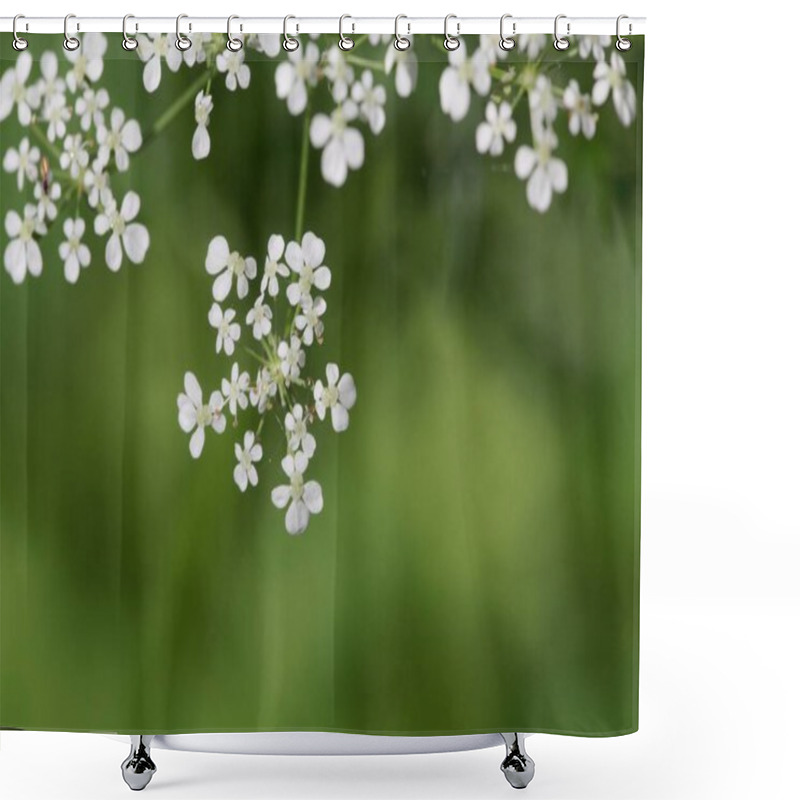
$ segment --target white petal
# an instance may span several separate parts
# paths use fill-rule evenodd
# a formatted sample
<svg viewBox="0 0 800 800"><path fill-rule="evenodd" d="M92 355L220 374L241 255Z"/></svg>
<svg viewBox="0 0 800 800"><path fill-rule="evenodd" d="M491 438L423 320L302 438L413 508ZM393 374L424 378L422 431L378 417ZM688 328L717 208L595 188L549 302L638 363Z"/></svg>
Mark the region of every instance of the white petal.
<svg viewBox="0 0 800 800"><path fill-rule="evenodd" d="M224 236L218 235L211 240L208 247L205 266L208 273L214 275L226 268L229 255L230 255L228 244Z"/></svg>
<svg viewBox="0 0 800 800"><path fill-rule="evenodd" d="M329 289L331 282L331 270L326 266L322 266L314 271L314 285L317 289L324 290Z"/></svg>
<svg viewBox="0 0 800 800"><path fill-rule="evenodd" d="M306 530L309 520L309 513L307 508L303 502L292 501L287 511L285 521L287 532L293 535L302 533Z"/></svg>
<svg viewBox="0 0 800 800"><path fill-rule="evenodd" d="M281 235L274 234L270 236L268 243L268 256L270 261L277 261L283 254L285 246L284 239Z"/></svg>
<svg viewBox="0 0 800 800"><path fill-rule="evenodd" d="M523 180L527 179L531 174L537 161L537 157L535 151L530 147L526 145L521 145L518 149L515 158L514 167L516 176Z"/></svg>
<svg viewBox="0 0 800 800"><path fill-rule="evenodd" d="M312 480L304 484L303 500L309 511L314 514L321 513L323 506L323 498L321 485L316 481Z"/></svg>
<svg viewBox="0 0 800 800"><path fill-rule="evenodd" d="M334 363L328 363L326 366L326 377L330 385L334 385L338 382L340 373L338 365Z"/></svg>
<svg viewBox="0 0 800 800"><path fill-rule="evenodd" d="M285 255L285 259L287 264L294 272L299 273L304 265L304 259L302 250L300 246L297 242L292 241L286 246Z"/></svg>
<svg viewBox="0 0 800 800"><path fill-rule="evenodd" d="M237 464L234 470L234 480L238 487L243 492L247 489L248 483L247 471L245 469L241 464Z"/></svg>
<svg viewBox="0 0 800 800"><path fill-rule="evenodd" d="M338 385L339 396L339 400L346 409L350 409L355 404L357 396L356 389L352 375L349 373L344 373L341 378Z"/></svg>
<svg viewBox="0 0 800 800"><path fill-rule="evenodd" d="M220 302L227 298L232 285L232 272L226 269L226 270L218 275L214 282L212 289L212 294L215 300Z"/></svg>
<svg viewBox="0 0 800 800"><path fill-rule="evenodd" d="M552 158L548 163L548 171L553 189L557 192L562 193L566 190L568 181L567 168L565 163L561 159Z"/></svg>
<svg viewBox="0 0 800 800"><path fill-rule="evenodd" d="M343 185L347 176L347 163L345 149L340 139L333 139L326 145L322 155L321 168L323 178L329 183L334 186L339 187Z"/></svg>
<svg viewBox="0 0 800 800"><path fill-rule="evenodd" d="M42 255L38 244L35 240L31 240L26 243L26 260L28 272L35 277L41 276L42 266Z"/></svg>
<svg viewBox="0 0 800 800"><path fill-rule="evenodd" d="M133 220L138 214L140 207L140 197L134 192L128 190L124 197L120 211L122 218L127 222Z"/></svg>
<svg viewBox="0 0 800 800"><path fill-rule="evenodd" d="M534 171L527 184L527 198L531 207L541 212L545 211L549 208L552 197L552 189L547 172L540 165Z"/></svg>
<svg viewBox="0 0 800 800"><path fill-rule="evenodd" d="M204 432L204 428L198 427L195 431L190 440L190 452L193 458L197 459L201 455L204 444L205 435Z"/></svg>
<svg viewBox="0 0 800 800"><path fill-rule="evenodd" d="M128 225L122 236L125 251L131 261L136 264L142 263L146 255L150 241L148 229L143 225L135 222L134 224Z"/></svg>
<svg viewBox="0 0 800 800"><path fill-rule="evenodd" d="M311 122L309 134L312 145L317 148L321 148L330 140L332 125L331 118L323 114L315 114Z"/></svg>
<svg viewBox="0 0 800 800"><path fill-rule="evenodd" d="M143 81L145 89L149 92L154 92L159 86L161 78L161 61L159 56L155 55L149 59L145 65L143 75Z"/></svg>
<svg viewBox="0 0 800 800"><path fill-rule="evenodd" d="M332 423L334 431L339 432L346 430L349 424L349 414L346 408L340 403L336 403L331 410Z"/></svg>
<svg viewBox="0 0 800 800"><path fill-rule="evenodd" d="M107 265L112 271L116 271L120 269L122 258L122 247L119 235L113 234L108 240L105 251L105 256Z"/></svg>
<svg viewBox="0 0 800 800"><path fill-rule="evenodd" d="M364 157L364 141L362 133L358 130L354 128L346 128L343 134L343 145L348 166L352 169L358 169L363 165Z"/></svg>
<svg viewBox="0 0 800 800"><path fill-rule="evenodd" d="M274 505L279 508L284 508L288 503L291 497L291 487L287 485L279 486L273 489L271 493L271 498Z"/></svg>
<svg viewBox="0 0 800 800"><path fill-rule="evenodd" d="M192 154L195 159L200 160L205 158L209 155L210 149L210 137L205 125L198 125L195 130L192 140Z"/></svg>
<svg viewBox="0 0 800 800"><path fill-rule="evenodd" d="M126 122L122 128L121 133L121 142L123 147L129 152L135 152L141 147L142 139L141 128L136 120L131 119Z"/></svg>
<svg viewBox="0 0 800 800"><path fill-rule="evenodd" d="M184 402L179 409L179 424L182 430L187 433L191 432L196 425L196 408L189 402Z"/></svg>

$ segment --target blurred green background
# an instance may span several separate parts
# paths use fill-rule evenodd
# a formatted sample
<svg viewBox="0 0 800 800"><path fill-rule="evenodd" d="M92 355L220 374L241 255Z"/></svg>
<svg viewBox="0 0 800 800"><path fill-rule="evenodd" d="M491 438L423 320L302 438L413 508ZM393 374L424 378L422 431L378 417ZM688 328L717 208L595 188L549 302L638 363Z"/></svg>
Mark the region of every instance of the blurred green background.
<svg viewBox="0 0 800 800"><path fill-rule="evenodd" d="M113 178L115 196L135 188L152 241L145 263L113 274L105 267L102 242L87 230L93 261L74 287L66 282L57 252L63 216L43 242L44 274L19 286L0 274L0 726L33 729L135 732L321 730L406 734L537 731L605 736L637 728L640 367L640 172L642 39L624 57L640 103L634 126L625 130L607 102L593 142L569 136L563 115L556 126L571 185L542 216L530 208L512 166L516 145L531 141L523 103L519 106L517 142L499 160L477 155L473 137L486 105L473 97L468 119L456 125L439 110L438 85L445 57L421 39L419 82L410 99L398 98L388 80L387 127L377 138L365 129L366 165L337 190L320 178L319 151L311 150L305 227L324 239L331 273L324 347L309 354L311 375L332 359L354 375L359 397L344 435L320 425L309 475L322 483L326 506L301 537L290 537L268 491L283 480L278 426L267 424L259 487L242 495L233 482L233 445L253 423L207 437L202 459L193 462L175 409L185 370L195 371L206 395L229 373L232 360L216 356L208 315L212 281L203 268L208 241L217 233L262 265L270 233L293 237L302 125L275 96L274 62L253 58L251 87L232 93L214 83L210 159L194 162L189 145L195 125L191 106L132 160L131 172ZM142 88L142 65L110 35L103 79L115 104L147 128L197 77L191 71L164 72L160 89L151 97ZM574 77L589 91L593 65L559 57L558 82ZM24 207L12 175L0 174L1 214ZM0 126L0 152L20 143L15 113ZM62 37L31 37L34 56L50 48L63 60ZM0 43L3 72L17 57L5 35ZM333 103L323 86L311 101L328 111Z"/></svg>

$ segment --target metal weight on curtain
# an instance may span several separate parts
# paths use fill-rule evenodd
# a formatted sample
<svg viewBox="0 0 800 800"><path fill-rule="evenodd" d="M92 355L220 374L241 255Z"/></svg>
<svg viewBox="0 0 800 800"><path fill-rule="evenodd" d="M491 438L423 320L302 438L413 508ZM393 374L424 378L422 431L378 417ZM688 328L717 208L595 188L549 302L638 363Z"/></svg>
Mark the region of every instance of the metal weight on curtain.
<svg viewBox="0 0 800 800"><path fill-rule="evenodd" d="M70 35L68 28L69 20L77 18L75 14L67 14L64 19L64 39L63 46L65 50L73 52L79 48L80 44L80 40L76 37Z"/></svg>
<svg viewBox="0 0 800 800"><path fill-rule="evenodd" d="M500 20L500 36L499 47L505 51L512 51L516 46L516 40L512 37L516 32L516 23L512 21L512 36L506 37L504 33L504 24L506 19L512 19L512 14L504 14Z"/></svg>
<svg viewBox="0 0 800 800"><path fill-rule="evenodd" d="M25 19L24 15L19 14L14 16L12 25L13 41L12 45L16 51L21 51L26 49L28 45L28 41L25 39L18 36L17 29L17 24L19 19Z"/></svg>
<svg viewBox="0 0 800 800"><path fill-rule="evenodd" d="M570 45L569 40L561 36L558 29L560 19L567 19L567 15L560 14L555 17L554 26L554 40L553 44L555 49L558 51L565 51ZM570 34L570 24L568 20L566 27L566 33L568 37Z"/></svg>
<svg viewBox="0 0 800 800"><path fill-rule="evenodd" d="M444 24L444 40L443 42L445 49L452 52L458 49L460 45L460 41L457 37L460 32L460 22L455 14L449 14L445 17ZM448 31L448 24L450 19L456 19L456 36L451 36Z"/></svg>

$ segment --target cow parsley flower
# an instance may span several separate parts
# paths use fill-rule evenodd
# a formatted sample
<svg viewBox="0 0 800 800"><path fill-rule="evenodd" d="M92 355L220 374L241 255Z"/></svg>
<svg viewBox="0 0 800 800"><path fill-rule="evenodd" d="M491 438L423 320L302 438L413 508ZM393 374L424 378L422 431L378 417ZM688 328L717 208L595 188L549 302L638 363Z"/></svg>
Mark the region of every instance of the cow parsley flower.
<svg viewBox="0 0 800 800"><path fill-rule="evenodd" d="M51 51L45 51L40 58L40 71L42 76L39 81L36 88L39 97L46 103L53 97L64 93L65 89L65 80L58 75L58 60L56 55Z"/></svg>
<svg viewBox="0 0 800 800"><path fill-rule="evenodd" d="M262 367L257 373L255 385L251 385L250 392L250 403L261 415L268 407L271 400L277 393L277 383L271 370L267 367Z"/></svg>
<svg viewBox="0 0 800 800"><path fill-rule="evenodd" d="M210 137L207 129L210 119L210 115L213 108L213 103L211 95L200 90L196 96L195 101L195 118L197 125L192 140L192 154L195 159L200 160L205 158L209 155L210 149Z"/></svg>
<svg viewBox="0 0 800 800"><path fill-rule="evenodd" d="M219 391L213 391L208 404L203 403L202 391L195 375L187 370L184 380L185 393L179 393L177 401L179 413L178 419L181 429L186 433L194 432L191 437L189 447L192 457L196 459L201 455L205 439L205 428L209 426L217 433L222 433L226 426L226 419L221 410L223 405L222 396Z"/></svg>
<svg viewBox="0 0 800 800"><path fill-rule="evenodd" d="M114 108L111 113L110 120L110 128L106 128L104 123L97 126L98 154L98 162L104 167L108 164L113 154L118 171L123 172L129 168L129 154L138 150L142 143L142 136L139 124L136 120L130 119L126 121L124 113L120 108Z"/></svg>
<svg viewBox="0 0 800 800"><path fill-rule="evenodd" d="M541 52L546 48L548 41L548 37L543 34L521 34L517 37L518 47L519 51L527 56L528 60L536 60Z"/></svg>
<svg viewBox="0 0 800 800"><path fill-rule="evenodd" d="M499 106L493 101L489 101L486 108L486 120L480 123L476 131L476 146L479 153L488 153L494 157L502 154L504 147L504 140L510 143L514 141L516 134L516 124L512 117L512 109L508 102L501 102Z"/></svg>
<svg viewBox="0 0 800 800"><path fill-rule="evenodd" d="M107 38L101 33L85 33L82 38L80 47L73 51L65 51L65 57L73 64L72 69L66 74L66 82L69 89L74 95L87 79L92 83L96 83L103 74L103 57L107 48Z"/></svg>
<svg viewBox="0 0 800 800"><path fill-rule="evenodd" d="M88 86L84 91L81 97L76 100L75 109L76 113L80 118L80 123L81 129L85 132L89 130L92 125L99 127L103 124L104 116L104 111L108 107L110 100L107 90L103 88L96 90Z"/></svg>
<svg viewBox="0 0 800 800"><path fill-rule="evenodd" d="M272 58L280 54L282 38L279 34L265 33L267 34L257 34L251 36L248 42L256 52L261 52Z"/></svg>
<svg viewBox="0 0 800 800"><path fill-rule="evenodd" d="M4 120L16 105L19 124L29 126L32 116L32 109L38 107L40 100L35 86L27 86L27 81L30 74L32 63L32 58L29 52L23 51L17 56L15 64L5 71L0 81L0 121Z"/></svg>
<svg viewBox="0 0 800 800"><path fill-rule="evenodd" d="M21 141L18 150L11 147L5 153L3 161L3 167L6 172L17 172L17 190L22 191L25 179L31 182L36 181L38 173L38 165L40 158L40 152L38 146L31 147L28 138L24 137Z"/></svg>
<svg viewBox="0 0 800 800"><path fill-rule="evenodd" d="M292 335L289 343L284 340L279 343L277 350L277 354L280 361L280 370L287 384L294 383L299 381L300 371L304 367L306 355L301 346L301 341L297 336Z"/></svg>
<svg viewBox="0 0 800 800"><path fill-rule="evenodd" d="M470 105L470 86L481 96L486 96L491 89L490 63L486 52L478 47L470 57L467 52L464 45L448 53L449 65L441 75L439 86L440 102L443 112L450 116L453 121L458 122L466 116Z"/></svg>
<svg viewBox="0 0 800 800"><path fill-rule="evenodd" d="M212 293L215 300L221 302L226 299L231 289L234 277L236 278L237 294L240 299L245 298L249 290L249 281L256 277L257 267L255 259L251 257L244 258L236 251L230 251L227 241L224 236L217 235L209 243L205 265L207 273L217 276L212 287Z"/></svg>
<svg viewBox="0 0 800 800"><path fill-rule="evenodd" d="M352 98L359 106L359 117L367 122L373 134L378 135L385 126L386 116L384 107L386 102L386 92L385 87L379 84L375 86L373 75L369 69L362 73L361 79L352 85Z"/></svg>
<svg viewBox="0 0 800 800"><path fill-rule="evenodd" d="M310 231L303 235L301 244L290 242L286 248L285 257L290 268L297 276L296 281L290 284L287 289L287 298L292 306L311 304L311 291L312 287L325 291L331 284L331 272L327 266L322 265L325 255L325 246L323 241Z"/></svg>
<svg viewBox="0 0 800 800"><path fill-rule="evenodd" d="M617 52L611 52L610 63L601 62L597 64L594 70L595 82L592 93L592 100L596 106L603 105L611 92L614 107L621 123L626 127L630 125L635 117L636 111L636 93L631 83L625 77L626 73L625 62Z"/></svg>
<svg viewBox="0 0 800 800"><path fill-rule="evenodd" d="M253 337L259 341L270 334L272 327L272 311L270 307L264 303L264 296L262 292L257 298L253 306L248 312L246 316L246 324L251 325L253 329Z"/></svg>
<svg viewBox="0 0 800 800"><path fill-rule="evenodd" d="M321 485L316 481L305 482L303 477L308 465L308 457L301 451L284 457L281 462L282 469L289 479L289 484L276 487L271 494L271 499L275 506L282 509L288 505L285 521L287 532L292 535L303 533L307 528L311 514L317 514L321 512L323 507L323 498Z"/></svg>
<svg viewBox="0 0 800 800"><path fill-rule="evenodd" d="M79 277L81 268L85 268L89 265L91 258L90 250L81 240L85 231L85 221L80 218L71 219L69 218L64 221L63 231L66 238L59 246L58 250L59 256L64 263L64 274L67 281L72 284L76 283Z"/></svg>
<svg viewBox="0 0 800 800"><path fill-rule="evenodd" d="M331 82L331 93L335 102L340 104L347 96L354 79L354 70L347 61L343 52L338 47L332 46L325 55L325 65L323 71L324 75Z"/></svg>
<svg viewBox="0 0 800 800"><path fill-rule="evenodd" d="M348 99L333 110L330 116L321 113L315 114L311 122L310 133L311 143L317 148L322 148L321 170L324 179L333 186L342 186L347 178L348 170L360 169L364 160L364 140L361 131L347 124L358 117L358 108L352 100Z"/></svg>
<svg viewBox="0 0 800 800"><path fill-rule="evenodd" d="M37 202L37 213L40 220L46 223L54 220L58 213L58 208L56 204L61 197L61 188L60 184L56 182L51 184L45 190L45 186L42 182L37 182L34 187L34 197Z"/></svg>
<svg viewBox="0 0 800 800"><path fill-rule="evenodd" d="M83 185L87 195L87 201L92 208L109 205L113 202L109 182L109 177L108 173L98 159L95 159L91 167L83 175Z"/></svg>
<svg viewBox="0 0 800 800"><path fill-rule="evenodd" d="M139 223L132 223L140 210L140 198L135 192L129 191L124 196L120 209L109 192L106 196L107 201L102 212L97 215L94 222L95 232L99 237L111 232L105 250L106 263L113 272L119 270L124 252L133 263L138 264L143 262L150 243L149 234L145 226Z"/></svg>
<svg viewBox="0 0 800 800"><path fill-rule="evenodd" d="M400 97L406 98L410 96L416 84L418 72L418 61L413 46L399 52L392 43L387 49L384 61L384 69L388 76L394 69L395 77L395 89ZM406 38L413 39L410 35Z"/></svg>
<svg viewBox="0 0 800 800"><path fill-rule="evenodd" d="M217 354L224 349L225 354L229 356L233 354L234 350L235 344L240 338L241 334L241 326L237 323L233 322L236 313L234 309L228 309L223 312L219 304L215 302L210 309L208 316L209 323L217 330L216 347Z"/></svg>
<svg viewBox="0 0 800 800"><path fill-rule="evenodd" d="M260 289L262 294L266 292L272 297L276 297L279 292L279 286L278 277L288 277L290 273L288 267L279 261L284 253L285 246L283 237L279 235L274 234L268 239L267 252L267 257L265 263L263 276Z"/></svg>
<svg viewBox="0 0 800 800"><path fill-rule="evenodd" d="M250 83L250 69L248 65L244 63L245 55L245 48L239 50L234 52L227 50L216 55L216 66L218 71L225 74L225 84L228 90L232 91L236 90L237 86L243 89L247 89Z"/></svg>
<svg viewBox="0 0 800 800"><path fill-rule="evenodd" d="M66 132L66 124L71 117L71 109L66 103L66 97L62 94L56 94L44 105L43 112L43 118L48 124L46 134L49 141L54 142L63 138Z"/></svg>
<svg viewBox="0 0 800 800"><path fill-rule="evenodd" d="M302 312L295 317L295 325L298 331L301 332L303 343L308 346L312 344L314 337L321 342L324 330L324 324L321 319L327 307L324 298L320 297L316 297L313 301L308 303L302 307Z"/></svg>
<svg viewBox="0 0 800 800"><path fill-rule="evenodd" d="M26 203L23 218L14 210L8 211L5 218L5 229L10 240L4 252L4 267L15 284L21 284L28 273L35 277L40 276L42 269L42 256L38 243L34 237L46 234L46 227L39 217L36 206Z"/></svg>
<svg viewBox="0 0 800 800"><path fill-rule="evenodd" d="M532 90L529 92L528 96L534 127L542 127L546 124L551 124L557 116L558 104L551 81L545 75L539 75Z"/></svg>
<svg viewBox="0 0 800 800"><path fill-rule="evenodd" d="M258 482L258 476L254 464L261 460L263 453L262 446L255 441L255 434L251 431L246 431L242 446L235 442L235 455L238 463L234 469L234 481L243 493L249 485L256 486Z"/></svg>
<svg viewBox="0 0 800 800"><path fill-rule="evenodd" d="M349 411L356 402L356 389L351 373L345 373L340 377L339 367L334 363L329 363L326 368L327 387L319 379L314 386L314 396L317 414L321 420L325 419L327 409L331 409L331 418L334 431L339 432L346 430L349 424Z"/></svg>
<svg viewBox="0 0 800 800"><path fill-rule="evenodd" d="M300 450L310 459L313 455L316 449L316 441L312 434L308 432L308 427L309 419L301 405L298 403L293 406L291 412L287 413L285 417L285 428L289 450L293 453Z"/></svg>
<svg viewBox="0 0 800 800"><path fill-rule="evenodd" d="M566 164L551 154L557 145L557 139L552 129L543 129L534 138L534 149L524 144L517 150L514 167L517 177L527 182L526 196L531 207L542 213L548 209L551 203L553 192L562 193L566 190L568 178Z"/></svg>
<svg viewBox="0 0 800 800"><path fill-rule="evenodd" d="M206 52L205 43L212 41L212 34L207 32L195 33L184 34L192 43L190 47L182 52L182 57L185 64L189 67L193 67L197 64L202 64L206 62Z"/></svg>
<svg viewBox="0 0 800 800"><path fill-rule="evenodd" d="M80 173L87 168L89 161L89 154L85 144L80 134L70 134L65 137L63 144L63 150L60 156L59 162L61 169L68 171L71 178L77 179Z"/></svg>
<svg viewBox="0 0 800 800"><path fill-rule="evenodd" d="M286 100L290 114L297 116L305 110L308 99L307 86L315 86L317 82L317 71L320 54L317 45L310 41L304 49L302 42L295 51L288 52L288 59L280 63L275 71L276 90L278 98Z"/></svg>
<svg viewBox="0 0 800 800"><path fill-rule="evenodd" d="M611 35L583 35L578 37L578 49L579 57L584 60L588 59L590 55L598 62L604 61L605 57L605 50L611 43Z"/></svg>
<svg viewBox="0 0 800 800"><path fill-rule="evenodd" d="M574 136L582 132L587 139L593 138L596 130L596 115L592 109L590 95L581 93L577 80L572 79L564 90L562 99L564 106L568 113L568 126L570 133Z"/></svg>
<svg viewBox="0 0 800 800"><path fill-rule="evenodd" d="M248 373L244 370L240 375L238 362L234 362L231 372L230 380L223 378L221 385L221 389L224 400L229 406L229 411L235 418L240 407L243 411L248 405L248 392L250 379Z"/></svg>
<svg viewBox="0 0 800 800"><path fill-rule="evenodd" d="M177 49L172 36L160 34L147 34L139 38L138 52L141 59L145 64L143 75L143 83L146 90L151 93L157 89L160 83L162 74L161 63L163 57L170 71L177 72L183 60L183 53Z"/></svg>

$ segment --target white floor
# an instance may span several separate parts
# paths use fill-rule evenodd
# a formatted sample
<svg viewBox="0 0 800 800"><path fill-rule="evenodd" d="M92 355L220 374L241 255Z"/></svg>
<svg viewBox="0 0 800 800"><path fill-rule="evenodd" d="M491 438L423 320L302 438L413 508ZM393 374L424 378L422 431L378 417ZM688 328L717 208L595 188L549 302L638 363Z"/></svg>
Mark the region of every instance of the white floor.
<svg viewBox="0 0 800 800"><path fill-rule="evenodd" d="M641 731L633 736L601 740L536 735L527 741L538 771L527 793L541 800L668 800L768 797L772 800L798 798L798 772L792 766L800 749L796 718L800 703L796 642L800 607L783 599L772 603L731 605L697 601L682 608L650 607L643 610ZM509 797L510 790L499 770L502 747L487 750L442 755L327 757L228 756L154 750L158 771L146 793L163 798L248 798L380 800ZM0 796L14 800L128 797L118 766L128 752L126 746L102 736L57 733L3 732L0 741Z"/></svg>

